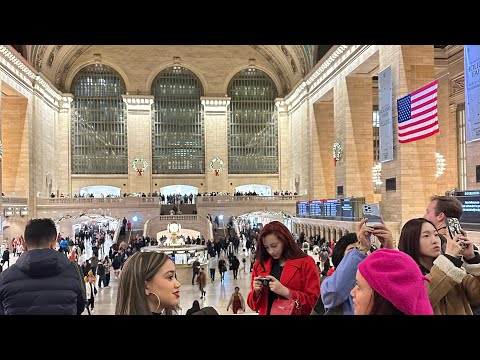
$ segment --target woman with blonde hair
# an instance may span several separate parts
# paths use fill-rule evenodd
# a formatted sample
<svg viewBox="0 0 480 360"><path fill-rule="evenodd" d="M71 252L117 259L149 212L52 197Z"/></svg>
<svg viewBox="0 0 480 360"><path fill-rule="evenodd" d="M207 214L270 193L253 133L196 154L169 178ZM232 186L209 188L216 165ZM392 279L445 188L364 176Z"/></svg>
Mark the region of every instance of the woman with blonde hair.
<svg viewBox="0 0 480 360"><path fill-rule="evenodd" d="M117 298L115 313L117 315L139 315L162 314L169 315L176 314L180 301L180 288L181 284L176 277L176 269L175 265L168 255L163 253L151 252L137 252L126 260L120 277Z"/></svg>

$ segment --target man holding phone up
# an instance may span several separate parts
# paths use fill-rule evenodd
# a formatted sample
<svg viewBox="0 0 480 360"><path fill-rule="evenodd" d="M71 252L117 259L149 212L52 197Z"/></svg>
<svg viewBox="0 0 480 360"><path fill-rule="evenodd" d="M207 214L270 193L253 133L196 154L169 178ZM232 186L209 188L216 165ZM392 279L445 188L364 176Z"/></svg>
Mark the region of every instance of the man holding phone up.
<svg viewBox="0 0 480 360"><path fill-rule="evenodd" d="M438 230L439 237L441 240L441 246L442 254L445 254L447 242L447 237L451 238L448 229L447 218L453 218L460 219L463 213L463 208L461 202L456 198L452 196L440 196L436 195L431 197L430 202L427 207L426 212L423 218L432 222ZM480 304L470 304L473 314L480 315ZM478 254L478 248L473 244L473 249L475 254ZM462 229L464 237L467 233Z"/></svg>
<svg viewBox="0 0 480 360"><path fill-rule="evenodd" d="M463 213L463 208L461 202L456 198L452 196L440 196L436 195L431 198L425 214L422 218L429 220L434 224L438 231L441 242L442 253L444 254L445 252L447 237L451 237L448 230L447 218L453 218L460 219ZM478 253L478 248L474 246L474 251Z"/></svg>

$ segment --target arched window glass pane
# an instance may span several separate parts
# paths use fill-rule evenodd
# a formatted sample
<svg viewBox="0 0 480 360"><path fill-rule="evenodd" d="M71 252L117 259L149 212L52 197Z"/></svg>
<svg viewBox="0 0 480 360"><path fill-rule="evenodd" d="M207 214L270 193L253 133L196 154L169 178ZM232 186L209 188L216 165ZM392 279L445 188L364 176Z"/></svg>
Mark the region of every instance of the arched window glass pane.
<svg viewBox="0 0 480 360"><path fill-rule="evenodd" d="M240 71L230 82L228 88L228 94L231 98L228 129L228 149L229 153L228 164L229 173L236 174L278 173L278 123L274 101L277 96L275 84L267 74L260 70L251 68Z"/></svg>
<svg viewBox="0 0 480 360"><path fill-rule="evenodd" d="M71 131L72 137L72 174L127 174L128 168L126 113L126 107L121 95L125 93L125 86L123 80L117 72L108 66L101 64L94 64L82 68L76 75L72 84L72 92L74 96L72 111Z"/></svg>
<svg viewBox="0 0 480 360"><path fill-rule="evenodd" d="M204 122L202 114L200 97L203 96L203 88L198 78L191 70L178 66L173 66L159 73L152 84L152 92L154 96L154 109L152 123L152 174L205 174Z"/></svg>

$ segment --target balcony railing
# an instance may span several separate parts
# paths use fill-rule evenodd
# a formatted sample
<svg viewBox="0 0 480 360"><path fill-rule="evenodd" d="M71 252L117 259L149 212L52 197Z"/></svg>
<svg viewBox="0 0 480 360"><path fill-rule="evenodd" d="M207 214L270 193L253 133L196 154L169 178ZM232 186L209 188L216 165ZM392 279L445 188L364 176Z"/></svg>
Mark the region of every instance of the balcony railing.
<svg viewBox="0 0 480 360"><path fill-rule="evenodd" d="M304 200L306 196L300 195L288 195L280 196L282 195L270 196L242 196L222 195L217 196L197 196L197 203L205 202L228 203L251 202L266 202L289 201L297 201Z"/></svg>
<svg viewBox="0 0 480 360"><path fill-rule="evenodd" d="M71 206L80 205L87 205L89 204L94 205L107 204L111 206L115 206L115 204L122 205L127 205L131 206L142 205L151 204L149 205L159 204L161 199L158 197L134 197L112 198L49 198L45 198L37 197L37 205L73 205Z"/></svg>

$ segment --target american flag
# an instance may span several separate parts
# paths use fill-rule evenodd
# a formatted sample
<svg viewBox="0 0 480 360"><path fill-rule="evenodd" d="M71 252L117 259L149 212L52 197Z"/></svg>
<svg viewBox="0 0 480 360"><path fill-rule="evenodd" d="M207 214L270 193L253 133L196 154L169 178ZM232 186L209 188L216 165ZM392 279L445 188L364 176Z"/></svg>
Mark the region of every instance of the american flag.
<svg viewBox="0 0 480 360"><path fill-rule="evenodd" d="M407 143L428 137L439 132L437 104L438 80L432 82L414 91L408 95L402 98L397 100L398 124L398 138L400 143Z"/></svg>

